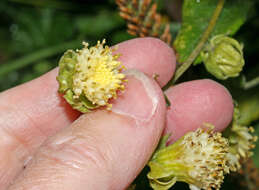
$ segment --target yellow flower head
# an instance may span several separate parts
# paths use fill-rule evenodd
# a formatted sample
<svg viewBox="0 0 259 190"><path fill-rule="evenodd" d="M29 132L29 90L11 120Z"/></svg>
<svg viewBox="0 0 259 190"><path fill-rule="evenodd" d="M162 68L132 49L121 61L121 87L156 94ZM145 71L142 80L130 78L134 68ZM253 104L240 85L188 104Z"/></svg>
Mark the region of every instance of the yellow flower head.
<svg viewBox="0 0 259 190"><path fill-rule="evenodd" d="M102 106L108 104L108 99L116 97L116 91L124 89L123 81L122 79L126 76L120 72L121 68L121 62L118 61L118 55L112 55L112 50L107 46L104 47L105 41L104 39L101 44L99 40L95 47L88 48L88 43L82 43L85 47L81 50L77 51L78 55L77 60L75 67L75 73L73 77L73 90L75 93L75 97L79 97L82 93L94 104Z"/></svg>
<svg viewBox="0 0 259 190"><path fill-rule="evenodd" d="M189 184L191 189L204 189L208 190L213 189L219 190L224 178L224 173L229 171L229 167L226 165L227 159L226 154L228 150L228 143L226 139L221 136L221 133L213 133L212 130L207 131L202 129L199 129L194 132L189 132L175 143L156 152L151 160L148 164L150 168L148 176L150 183L154 190L167 190L177 181L185 182Z"/></svg>
<svg viewBox="0 0 259 190"><path fill-rule="evenodd" d="M118 61L119 54L113 55L113 49L109 48L108 46L104 46L105 40L101 41L103 42L98 41L97 45L93 47L88 48L88 43L83 42L84 48L75 52L70 50L64 54L60 61L60 72L58 78L59 83L60 81L60 87L59 91L65 93L65 98L74 108L79 110L83 112L89 111L89 109L97 107L106 105L109 107L111 106L108 102L110 98L117 98L117 90L123 90L124 88L123 82L124 82L125 75L121 73L122 67L121 63L122 62Z"/></svg>
<svg viewBox="0 0 259 190"><path fill-rule="evenodd" d="M247 159L253 155L252 149L255 148L255 143L257 140L257 136L253 135L254 129L253 127L248 127L244 125L243 125L239 122L240 116L240 112L237 104L236 103L234 110L232 123L231 124L224 133L224 135L228 138L230 146L230 147L229 151L227 155L228 159L228 165L230 166L230 170L232 171L236 171L240 169L241 167L241 162L247 161Z"/></svg>

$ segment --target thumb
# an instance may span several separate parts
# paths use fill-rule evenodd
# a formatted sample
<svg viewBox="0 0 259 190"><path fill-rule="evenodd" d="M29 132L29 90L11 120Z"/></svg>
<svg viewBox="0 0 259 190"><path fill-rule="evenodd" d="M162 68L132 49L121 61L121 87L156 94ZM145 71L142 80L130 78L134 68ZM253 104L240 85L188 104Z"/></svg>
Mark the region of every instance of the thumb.
<svg viewBox="0 0 259 190"><path fill-rule="evenodd" d="M103 110L99 110L83 115L68 128L65 129L55 136L49 139L30 162L24 171L10 188L11 190L18 189L31 189L46 190L51 189L60 190L82 190L88 189L99 190L109 189L116 190L121 190L126 188L132 182L148 161L158 142L164 125L165 113L165 104L162 93L158 85L154 81L138 71L130 71L127 74L128 81L125 91L113 103L112 111Z"/></svg>

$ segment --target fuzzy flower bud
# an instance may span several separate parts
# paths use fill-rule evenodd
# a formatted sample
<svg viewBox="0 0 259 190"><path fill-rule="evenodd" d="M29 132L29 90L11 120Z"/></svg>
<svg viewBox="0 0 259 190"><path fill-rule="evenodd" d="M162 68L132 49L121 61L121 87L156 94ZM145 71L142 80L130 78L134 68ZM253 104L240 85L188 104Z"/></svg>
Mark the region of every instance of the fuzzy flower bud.
<svg viewBox="0 0 259 190"><path fill-rule="evenodd" d="M217 35L211 39L209 44L201 54L203 61L208 72L209 72L219 79L224 80L230 77L237 77L242 70L243 67L245 62L244 60L243 53L243 47L239 42L232 38L228 37L224 35Z"/></svg>
<svg viewBox="0 0 259 190"><path fill-rule="evenodd" d="M60 86L59 88L59 92L63 93L64 97L67 101L73 108L78 110L84 113L101 106L105 106L112 107L108 102L110 98L116 98L118 90L123 90L124 88L123 82L124 82L125 75L119 72L122 70L121 62L118 61L119 55L113 55L113 50L106 46L104 48L105 40L103 40L102 43L99 40L96 46L88 48L88 43L83 42L84 48L80 50L75 51L69 50L64 54L60 60L59 65L59 74L57 78Z"/></svg>
<svg viewBox="0 0 259 190"><path fill-rule="evenodd" d="M226 131L224 131L223 135L228 138L230 147L229 151L227 155L228 159L228 165L230 166L230 170L232 171L236 171L240 169L241 167L241 161L245 161L253 154L251 151L255 146L255 144L254 144L257 140L257 136L253 136L252 134L254 131L253 127L250 127L244 126L239 123L240 113L238 108L237 105L234 109L233 119L230 127L228 127Z"/></svg>
<svg viewBox="0 0 259 190"><path fill-rule="evenodd" d="M208 190L213 189L219 190L224 178L224 173L230 170L226 164L226 155L228 151L228 143L227 139L223 138L220 133L215 133L211 130L198 129L194 132L190 132L188 133L173 144L162 148L155 153L148 165L150 167L150 171L147 175L151 186L154 190L166 190L173 186L177 180L188 183L191 189L204 189Z"/></svg>

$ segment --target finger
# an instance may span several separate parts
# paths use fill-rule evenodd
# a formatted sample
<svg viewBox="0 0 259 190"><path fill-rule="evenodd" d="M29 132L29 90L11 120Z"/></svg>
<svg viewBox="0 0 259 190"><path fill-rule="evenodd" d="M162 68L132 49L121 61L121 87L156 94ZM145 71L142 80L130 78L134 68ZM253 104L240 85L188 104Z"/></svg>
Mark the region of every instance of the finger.
<svg viewBox="0 0 259 190"><path fill-rule="evenodd" d="M114 102L112 111L100 110L87 114L83 115L70 127L63 130L57 135L51 138L39 151L31 162L9 190L29 189L82 190L86 189L101 190L106 189L119 190L124 189L131 183L147 162L155 148L159 140L160 135L163 129L165 118L165 104L162 92L157 84L152 80L141 73L135 71L127 74L129 81L123 94Z"/></svg>
<svg viewBox="0 0 259 190"><path fill-rule="evenodd" d="M41 77L25 84L14 88L0 94L0 134L2 138L0 138L0 151L4 154L0 154L0 189L4 189L9 183L22 169L26 161L33 155L35 150L44 142L47 137L53 135L62 128L66 127L79 116L79 113L71 108L57 92L58 88L58 84L56 78L58 70L55 69ZM124 64L128 66L133 62L132 56L135 62L145 65L168 64L168 65L172 64L174 60L174 56L172 51L170 51L172 55L168 56L169 52L168 47L167 45L153 38L143 40L141 39L136 39L125 42L120 45L117 51L122 54L121 58ZM159 55L147 53L147 47L151 52L158 51ZM136 43L137 48L133 47ZM141 52L145 52L148 54L140 53ZM164 69L168 72L167 68Z"/></svg>
<svg viewBox="0 0 259 190"><path fill-rule="evenodd" d="M22 170L24 165L34 152L48 136L54 133L61 128L70 124L78 116L78 112L73 111L67 103L61 98L57 92L57 83L55 79L57 71L57 69L33 81L7 91L0 94L0 153L0 189L5 189L12 179L16 176L18 172Z"/></svg>
<svg viewBox="0 0 259 190"><path fill-rule="evenodd" d="M186 132L195 130L199 127L202 127L204 123L209 123L215 125L215 131L220 131L224 130L232 120L233 108L233 103L232 98L230 94L225 87L211 80L204 79L206 80L198 80L182 83L170 88L165 92L171 104L167 112L167 119L165 133L170 133L172 134L170 142L173 142L185 134Z"/></svg>
<svg viewBox="0 0 259 190"><path fill-rule="evenodd" d="M120 59L124 65L128 68L138 69L151 77L157 76L156 79L159 84L162 87L169 82L172 77L175 70L176 64L176 57L174 53L172 48L170 48L167 44L160 40L155 38L148 37L146 38L141 38L135 39L121 43L120 42L118 52L122 52ZM122 53L126 51L128 53Z"/></svg>

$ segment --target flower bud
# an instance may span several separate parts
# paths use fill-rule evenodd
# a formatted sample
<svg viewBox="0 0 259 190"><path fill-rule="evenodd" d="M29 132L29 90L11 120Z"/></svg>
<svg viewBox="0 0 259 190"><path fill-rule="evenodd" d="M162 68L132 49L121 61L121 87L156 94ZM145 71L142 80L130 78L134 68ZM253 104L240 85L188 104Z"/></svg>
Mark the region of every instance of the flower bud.
<svg viewBox="0 0 259 190"><path fill-rule="evenodd" d="M124 88L123 82L124 82L125 75L121 73L122 68L121 64L118 60L119 55L113 55L113 50L106 46L104 48L105 40L104 39L102 43L98 41L97 45L88 49L88 43L83 42L84 48L76 51L70 50L64 53L62 57L59 62L59 73L57 79L59 83L59 92L64 94L64 97L69 104L74 108L84 113L101 106L105 106L112 107L108 102L110 98L116 98L118 90L123 90Z"/></svg>
<svg viewBox="0 0 259 190"><path fill-rule="evenodd" d="M205 49L201 54L203 61L208 72L209 72L217 78L223 80L224 80L230 77L237 77L242 70L243 67L245 62L244 60L243 53L243 47L239 42L232 38L228 37L224 35L217 35L211 39L209 43L205 48Z"/></svg>
<svg viewBox="0 0 259 190"><path fill-rule="evenodd" d="M229 168L226 164L227 160L226 155L228 151L228 144L227 139L223 138L220 133L215 133L211 130L198 129L194 132L190 132L188 133L173 144L166 147L163 147L154 154L151 160L148 164L150 171L147 175L151 186L154 190L166 190L173 186L177 180L188 183L191 189L204 189L208 190L213 189L219 190L224 178L224 173L228 172Z"/></svg>

